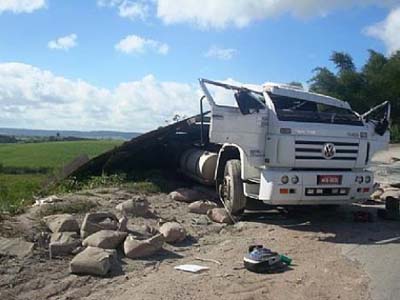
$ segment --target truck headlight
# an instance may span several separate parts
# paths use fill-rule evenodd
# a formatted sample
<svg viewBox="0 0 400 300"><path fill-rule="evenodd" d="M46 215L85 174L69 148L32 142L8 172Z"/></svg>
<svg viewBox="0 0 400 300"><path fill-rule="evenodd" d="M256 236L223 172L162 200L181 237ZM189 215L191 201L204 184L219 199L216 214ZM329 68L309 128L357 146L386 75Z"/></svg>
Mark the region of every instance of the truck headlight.
<svg viewBox="0 0 400 300"><path fill-rule="evenodd" d="M372 177L368 175L366 176L365 177L365 183L370 183L372 178L370 178Z"/></svg>
<svg viewBox="0 0 400 300"><path fill-rule="evenodd" d="M364 179L363 176L356 176L356 177L355 181L360 184L363 183Z"/></svg>
<svg viewBox="0 0 400 300"><path fill-rule="evenodd" d="M291 177L291 181L293 184L297 184L299 181L299 177L295 175Z"/></svg>
<svg viewBox="0 0 400 300"><path fill-rule="evenodd" d="M286 175L285 175L281 177L281 181L283 184L287 184L289 181L289 177Z"/></svg>

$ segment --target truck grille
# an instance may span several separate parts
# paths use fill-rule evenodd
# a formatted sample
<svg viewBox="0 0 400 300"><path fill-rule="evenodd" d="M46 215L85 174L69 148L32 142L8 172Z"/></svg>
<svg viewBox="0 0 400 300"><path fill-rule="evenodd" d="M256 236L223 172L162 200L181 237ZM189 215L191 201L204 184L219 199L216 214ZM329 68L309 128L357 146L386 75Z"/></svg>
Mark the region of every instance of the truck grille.
<svg viewBox="0 0 400 300"><path fill-rule="evenodd" d="M326 160L349 161L356 161L358 155L359 143L345 142L316 141L304 141L300 140L295 142L295 156L296 160ZM334 152L330 158L325 155L325 147L329 144L333 145Z"/></svg>

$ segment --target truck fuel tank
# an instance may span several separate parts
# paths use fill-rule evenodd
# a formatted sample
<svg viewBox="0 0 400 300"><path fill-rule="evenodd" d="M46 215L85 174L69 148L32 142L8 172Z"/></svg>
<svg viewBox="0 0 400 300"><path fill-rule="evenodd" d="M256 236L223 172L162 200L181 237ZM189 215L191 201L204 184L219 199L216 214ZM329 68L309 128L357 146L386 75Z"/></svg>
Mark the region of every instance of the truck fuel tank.
<svg viewBox="0 0 400 300"><path fill-rule="evenodd" d="M189 177L203 184L214 184L214 176L217 163L218 155L217 153L207 151L193 148L188 150L183 153L180 159L180 167L182 172Z"/></svg>

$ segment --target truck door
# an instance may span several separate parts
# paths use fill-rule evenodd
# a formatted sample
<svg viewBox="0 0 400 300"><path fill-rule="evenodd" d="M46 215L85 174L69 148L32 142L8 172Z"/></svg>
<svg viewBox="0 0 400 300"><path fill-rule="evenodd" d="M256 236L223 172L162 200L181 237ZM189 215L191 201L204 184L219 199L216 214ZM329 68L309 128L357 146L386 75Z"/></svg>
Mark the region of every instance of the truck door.
<svg viewBox="0 0 400 300"><path fill-rule="evenodd" d="M268 124L268 111L260 99L264 96L249 91L239 90L234 92L233 96L237 103L237 107L223 106L217 105L212 107L212 114L210 132L210 141L219 144L235 144L241 147L245 152L251 164L258 165L263 164L265 149L265 140Z"/></svg>
<svg viewBox="0 0 400 300"><path fill-rule="evenodd" d="M391 110L390 102L386 101L374 107L367 112L361 116L367 125L368 131L368 136L370 144L371 150L371 156L378 151L387 149L390 141L390 133L389 129L390 123L390 108Z"/></svg>

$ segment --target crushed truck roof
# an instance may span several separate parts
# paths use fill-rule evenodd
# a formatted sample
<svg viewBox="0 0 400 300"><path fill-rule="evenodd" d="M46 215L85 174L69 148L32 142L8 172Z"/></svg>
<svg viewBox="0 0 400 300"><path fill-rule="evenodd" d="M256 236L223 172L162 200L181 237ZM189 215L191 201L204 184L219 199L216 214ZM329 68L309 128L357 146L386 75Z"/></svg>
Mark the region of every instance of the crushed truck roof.
<svg viewBox="0 0 400 300"><path fill-rule="evenodd" d="M235 89L233 90L245 89L257 93L269 92L277 95L301 99L315 102L328 105L334 106L351 110L351 106L348 102L340 100L336 98L316 93L305 91L304 89L286 84L267 82L262 85L252 84L228 84L228 83L201 78L199 80L202 87L208 97L212 97L209 93L205 91L205 84L209 84L219 86L228 89Z"/></svg>

